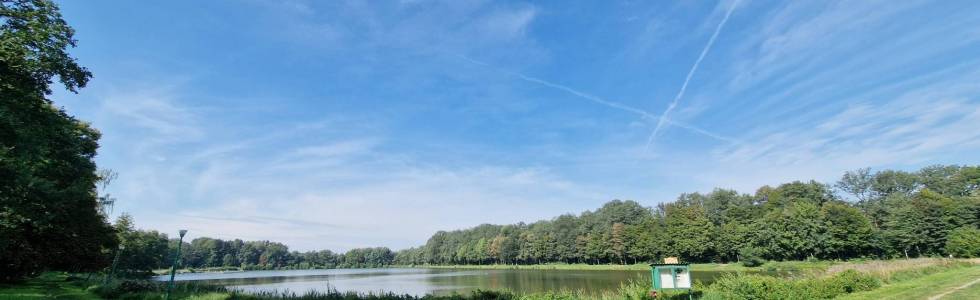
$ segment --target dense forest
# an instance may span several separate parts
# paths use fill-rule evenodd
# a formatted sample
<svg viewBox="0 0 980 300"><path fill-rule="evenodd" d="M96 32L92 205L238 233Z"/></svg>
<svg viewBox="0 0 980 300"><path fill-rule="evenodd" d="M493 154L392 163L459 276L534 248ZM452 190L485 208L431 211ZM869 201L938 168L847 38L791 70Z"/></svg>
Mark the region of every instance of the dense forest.
<svg viewBox="0 0 980 300"><path fill-rule="evenodd" d="M720 188L706 194L696 193L680 195L676 201L663 203L654 208L644 207L633 201L611 201L595 212L588 211L576 216L569 214L529 224L499 225L482 225L469 229L435 233L424 246L400 251L396 254L395 263L405 265L434 264L530 264L550 262L581 263L630 263L656 260L666 256L677 256L688 262L734 262L744 258L780 260L916 257L921 256L980 256L980 232L977 227L980 216L980 167L930 166L915 172L886 170L872 173L868 168L847 173L833 186L812 181L787 183L775 187L763 186L751 195Z"/></svg>

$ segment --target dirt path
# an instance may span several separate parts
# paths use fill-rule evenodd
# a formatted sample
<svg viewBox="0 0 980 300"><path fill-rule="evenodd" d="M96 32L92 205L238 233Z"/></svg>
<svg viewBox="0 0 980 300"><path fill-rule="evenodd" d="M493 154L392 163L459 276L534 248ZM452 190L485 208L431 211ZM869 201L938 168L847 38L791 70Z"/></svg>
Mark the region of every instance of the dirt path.
<svg viewBox="0 0 980 300"><path fill-rule="evenodd" d="M974 284L979 283L980 283L980 279L975 280L963 285L947 291L940 294L929 297L928 300L936 300L941 298L956 291L964 289Z"/></svg>

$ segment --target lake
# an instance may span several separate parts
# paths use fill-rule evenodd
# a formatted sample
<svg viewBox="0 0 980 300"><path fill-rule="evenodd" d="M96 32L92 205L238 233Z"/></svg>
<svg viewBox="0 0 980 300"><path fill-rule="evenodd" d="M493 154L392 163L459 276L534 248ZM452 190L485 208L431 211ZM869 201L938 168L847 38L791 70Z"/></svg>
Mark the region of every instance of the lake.
<svg viewBox="0 0 980 300"><path fill-rule="evenodd" d="M207 283L223 285L230 288L249 292L270 291L286 291L300 293L311 291L322 291L335 290L343 292L350 291L364 293L392 292L400 294L423 295L427 294L444 295L455 293L466 293L477 289L488 290L508 290L516 292L527 293L566 290L582 290L592 292L617 289L622 284L632 279L650 283L650 271L586 271L564 270L474 270L452 269L400 268L379 268L373 269L284 270L280 271L255 271L216 273L197 273L177 274L176 281L202 281ZM708 283L723 272L694 271L692 280ZM167 280L169 276L158 276L157 280Z"/></svg>

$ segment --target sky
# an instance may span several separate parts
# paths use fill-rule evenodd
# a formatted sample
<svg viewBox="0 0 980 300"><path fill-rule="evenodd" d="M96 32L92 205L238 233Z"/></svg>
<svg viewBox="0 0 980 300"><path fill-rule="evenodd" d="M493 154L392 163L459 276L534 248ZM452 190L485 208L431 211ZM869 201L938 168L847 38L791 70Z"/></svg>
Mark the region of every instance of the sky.
<svg viewBox="0 0 980 300"><path fill-rule="evenodd" d="M337 252L369 245L400 249L423 244L432 233L480 225L529 222L597 208L611 199L632 199L646 206L674 200L679 194L725 188L751 194L759 187L806 179L832 183L846 171L861 168L914 170L931 164L978 164L980 155L980 1L737 1L302 1L216 0L204 1L61 1L62 13L80 41L72 54L95 74L91 83L77 94L60 91L51 96L55 103L103 132L97 164L120 175L106 190L118 200L112 214L131 213L140 228L171 233L188 228L190 237L280 241L297 250L329 249Z"/></svg>

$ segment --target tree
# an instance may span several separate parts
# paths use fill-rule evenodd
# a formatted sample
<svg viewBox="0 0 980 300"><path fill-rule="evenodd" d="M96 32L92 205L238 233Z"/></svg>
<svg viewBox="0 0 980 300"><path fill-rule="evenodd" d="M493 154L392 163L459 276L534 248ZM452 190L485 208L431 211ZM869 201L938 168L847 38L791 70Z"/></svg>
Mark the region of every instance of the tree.
<svg viewBox="0 0 980 300"><path fill-rule="evenodd" d="M627 248L625 225L622 223L614 223L609 237L607 253L609 257L613 258L621 264L625 264L625 260Z"/></svg>
<svg viewBox="0 0 980 300"><path fill-rule="evenodd" d="M820 215L823 223L825 235L820 246L820 251L825 258L833 258L842 259L848 257L857 257L866 252L869 247L873 232L873 228L869 220L861 211L842 202L829 202L822 205Z"/></svg>
<svg viewBox="0 0 980 300"><path fill-rule="evenodd" d="M635 264L638 260L650 260L659 256L660 251L657 247L657 244L652 230L656 230L653 224L656 221L650 219L643 224L635 225L626 225L624 230L625 232L625 243L626 253L625 257L631 258Z"/></svg>
<svg viewBox="0 0 980 300"><path fill-rule="evenodd" d="M0 270L0 281L14 280L44 269L87 271L103 268L109 263L107 252L117 244L111 226L100 212L95 187L98 177L93 159L98 146L99 132L54 106L47 96L52 92L50 87L55 77L69 91L74 92L85 86L91 76L90 72L79 65L68 53L68 47L75 47L74 32L62 18L56 5L46 0L15 1L3 0L0 4L0 72L0 183Z"/></svg>
<svg viewBox="0 0 980 300"><path fill-rule="evenodd" d="M810 256L815 256L818 251L818 247L824 240L823 232L824 228L821 223L819 208L813 203L806 201L793 203L786 206L769 212L755 224L754 229L755 236L753 244L768 254L770 258L800 260Z"/></svg>
<svg viewBox="0 0 980 300"><path fill-rule="evenodd" d="M585 254L587 259L592 260L596 264L603 260L605 260L606 256L606 251L604 250L608 248L606 241L610 240L603 234L598 233L592 233L587 236L587 243L585 246Z"/></svg>
<svg viewBox="0 0 980 300"><path fill-rule="evenodd" d="M740 251L749 245L750 229L749 225L739 222L732 221L723 224L717 228L715 243L717 253L723 261L735 261L740 260Z"/></svg>
<svg viewBox="0 0 980 300"><path fill-rule="evenodd" d="M980 257L980 231L975 227L968 227L964 226L956 229L950 232L945 245L945 249L946 253L955 257L969 258Z"/></svg>
<svg viewBox="0 0 980 300"><path fill-rule="evenodd" d="M847 171L840 180L836 183L835 187L856 197L859 202L864 202L874 198L874 191L872 187L874 181L874 177L870 172L870 168L863 168L855 171Z"/></svg>
<svg viewBox="0 0 980 300"><path fill-rule="evenodd" d="M827 185L812 180L807 182L796 181L780 185L768 195L768 206L783 207L791 205L798 202L809 202L819 207L825 202L836 199L832 191Z"/></svg>
<svg viewBox="0 0 980 300"><path fill-rule="evenodd" d="M664 209L666 230L667 230L670 247L669 253L676 255L687 261L705 261L713 255L712 251L715 247L713 234L715 230L712 223L708 218L701 203L682 202L665 205Z"/></svg>
<svg viewBox="0 0 980 300"><path fill-rule="evenodd" d="M124 248L119 256L118 269L125 272L137 274L150 274L153 269L163 267L167 265L166 259L168 255L168 238L166 234L162 234L156 231L150 231L136 230L132 217L127 214L122 214L117 220L114 226L121 244Z"/></svg>
<svg viewBox="0 0 980 300"><path fill-rule="evenodd" d="M941 254L946 241L946 237L949 231L956 228L955 224L962 224L961 220L956 219L950 212L955 203L953 200L929 189L923 189L910 199L894 200L890 206L888 217L885 221L884 234L889 248L900 251L907 256L910 249L916 256Z"/></svg>
<svg viewBox="0 0 980 300"><path fill-rule="evenodd" d="M885 201L890 197L910 197L920 187L919 178L914 174L901 171L885 170L871 174L870 169L866 168L846 173L837 184L837 188L855 196L858 200L857 204L869 218L875 228L879 228L884 221L887 211Z"/></svg>

